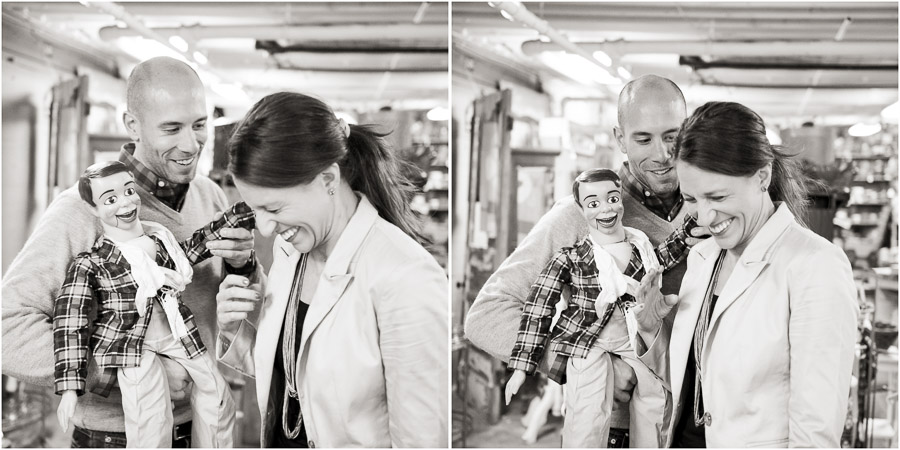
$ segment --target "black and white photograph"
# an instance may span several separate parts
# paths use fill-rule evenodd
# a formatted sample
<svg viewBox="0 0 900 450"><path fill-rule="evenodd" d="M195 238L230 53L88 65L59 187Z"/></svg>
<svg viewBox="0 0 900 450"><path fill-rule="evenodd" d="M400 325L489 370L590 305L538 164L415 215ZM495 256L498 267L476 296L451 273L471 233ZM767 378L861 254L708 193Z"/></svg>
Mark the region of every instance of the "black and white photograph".
<svg viewBox="0 0 900 450"><path fill-rule="evenodd" d="M450 205L449 4L445 2L68 2L4 2L2 6L2 446L66 448L394 447L443 448L449 447L449 265Z"/></svg>
<svg viewBox="0 0 900 450"><path fill-rule="evenodd" d="M897 229L898 6L896 2L499 2L454 2L452 6L452 234L451 238L452 324L452 445L456 447L602 447L877 447L897 447Z"/></svg>

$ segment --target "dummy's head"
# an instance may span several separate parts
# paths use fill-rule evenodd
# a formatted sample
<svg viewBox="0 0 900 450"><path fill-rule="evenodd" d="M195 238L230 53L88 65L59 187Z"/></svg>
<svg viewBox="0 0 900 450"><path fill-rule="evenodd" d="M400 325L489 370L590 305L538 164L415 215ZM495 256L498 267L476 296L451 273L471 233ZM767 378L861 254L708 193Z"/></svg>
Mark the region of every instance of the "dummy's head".
<svg viewBox="0 0 900 450"><path fill-rule="evenodd" d="M601 244L619 241L625 238L623 225L621 220L624 212L622 201L621 183L617 174L613 171L606 169L591 169L580 174L573 183L573 192L576 203L580 206L594 237L605 242L596 242Z"/></svg>
<svg viewBox="0 0 900 450"><path fill-rule="evenodd" d="M86 169L79 179L78 186L80 197L92 207L92 213L100 219L106 232L114 231L119 235L127 235L131 232L143 233L138 217L141 200L137 193L133 176L125 165L118 161L111 161L94 164Z"/></svg>

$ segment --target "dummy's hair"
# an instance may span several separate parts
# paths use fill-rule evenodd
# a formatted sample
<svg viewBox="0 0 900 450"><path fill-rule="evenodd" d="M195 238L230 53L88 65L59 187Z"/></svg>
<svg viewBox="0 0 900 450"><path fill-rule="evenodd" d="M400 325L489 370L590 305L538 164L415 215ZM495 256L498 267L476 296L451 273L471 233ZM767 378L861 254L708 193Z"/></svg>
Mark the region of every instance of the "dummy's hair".
<svg viewBox="0 0 900 450"><path fill-rule="evenodd" d="M92 206L96 206L93 200L93 194L91 184L91 179L107 177L117 173L126 172L130 173L127 166L123 163L119 161L110 161L104 162L96 163L88 167L79 178L78 183L78 189L81 198Z"/></svg>
<svg viewBox="0 0 900 450"><path fill-rule="evenodd" d="M581 207L579 190L582 183L589 183L603 181L612 181L617 187L621 187L621 182L619 177L614 171L607 169L590 169L578 175L573 183L572 189L576 204Z"/></svg>

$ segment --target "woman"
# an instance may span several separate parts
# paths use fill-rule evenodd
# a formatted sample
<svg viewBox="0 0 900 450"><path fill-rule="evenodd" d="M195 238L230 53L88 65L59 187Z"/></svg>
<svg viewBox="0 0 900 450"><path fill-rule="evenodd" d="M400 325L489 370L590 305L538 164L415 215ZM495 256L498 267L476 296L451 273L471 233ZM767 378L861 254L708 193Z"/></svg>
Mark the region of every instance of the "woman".
<svg viewBox="0 0 900 450"><path fill-rule="evenodd" d="M276 93L260 100L237 127L229 143L230 170L239 193L256 213L257 227L263 235L277 234L258 321L252 324L247 315L256 308L257 293L246 278L230 274L220 286L218 315L220 332L218 355L224 363L255 377L262 422L261 445L275 447L447 447L448 280L438 263L417 241L417 222L408 205L409 184L399 175L398 163L379 135L367 126L346 125L321 101L296 93Z"/></svg>
<svg viewBox="0 0 900 450"><path fill-rule="evenodd" d="M679 295L663 299L653 277L647 276L640 292L647 306L638 317L642 339L651 345L641 358L671 384L676 409L668 426L668 446L681 447L796 447L801 446L838 447L847 409L858 313L856 293L850 264L841 250L802 225L806 193L803 177L796 164L779 148L769 144L761 117L738 103L710 102L697 109L686 121L678 137L674 153L682 195L697 214L698 224L707 228L714 237L695 245L688 258L688 267ZM679 306L669 333L661 319L676 302Z"/></svg>

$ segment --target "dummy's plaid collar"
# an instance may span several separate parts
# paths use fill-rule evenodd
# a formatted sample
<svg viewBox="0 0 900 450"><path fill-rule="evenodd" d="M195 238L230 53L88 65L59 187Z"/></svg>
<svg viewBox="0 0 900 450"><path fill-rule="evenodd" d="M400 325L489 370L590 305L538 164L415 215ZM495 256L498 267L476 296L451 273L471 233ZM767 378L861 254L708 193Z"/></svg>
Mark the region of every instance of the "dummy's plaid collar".
<svg viewBox="0 0 900 450"><path fill-rule="evenodd" d="M187 185L173 183L158 176L138 160L134 157L135 147L134 142L130 142L123 145L122 149L119 156L119 161L123 162L131 171L134 175L135 181L140 187L156 197L176 211L180 210L187 190Z"/></svg>
<svg viewBox="0 0 900 450"><path fill-rule="evenodd" d="M626 160L619 172L619 176L622 181L624 187L633 198L640 201L648 210L664 220L671 222L679 213L683 205L683 198L680 192L680 187L675 190L670 198L666 199L661 197L654 193L636 178L632 174L628 167L628 163Z"/></svg>

